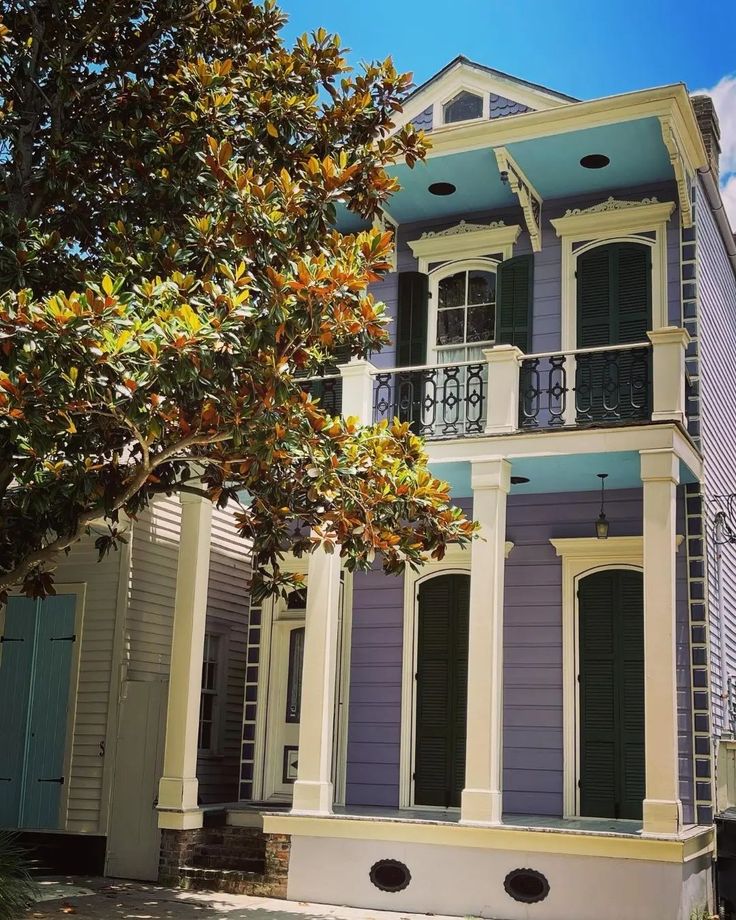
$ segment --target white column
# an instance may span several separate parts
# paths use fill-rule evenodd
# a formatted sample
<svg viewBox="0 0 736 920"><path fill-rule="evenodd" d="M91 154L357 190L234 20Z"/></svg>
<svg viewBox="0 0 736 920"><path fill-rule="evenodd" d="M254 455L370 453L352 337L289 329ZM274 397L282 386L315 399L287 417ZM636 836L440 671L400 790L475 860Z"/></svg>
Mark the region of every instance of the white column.
<svg viewBox="0 0 736 920"><path fill-rule="evenodd" d="M331 814L333 801L332 763L334 710L340 587L340 565L339 548L335 547L334 553L330 554L320 547L309 558L303 667L297 779L294 785L292 812L311 814Z"/></svg>
<svg viewBox="0 0 736 920"><path fill-rule="evenodd" d="M163 828L188 829L202 826L202 812L198 805L198 781L196 776L201 680L209 573L212 504L209 500L183 492L180 497L182 509L166 725L166 734L163 775L159 784L159 826Z"/></svg>
<svg viewBox="0 0 736 920"><path fill-rule="evenodd" d="M652 421L676 421L684 426L687 422L686 411L685 372L685 353L691 337L686 329L677 327L666 327L647 333L653 347L653 402Z"/></svg>
<svg viewBox="0 0 736 920"><path fill-rule="evenodd" d="M501 824L502 820L503 685L503 618L506 511L507 496L510 488L510 462L500 458L472 462L473 518L480 523L480 538L472 543L469 625L467 728L465 788L462 793L461 808L461 823Z"/></svg>
<svg viewBox="0 0 736 920"><path fill-rule="evenodd" d="M345 418L352 416L357 417L361 424L371 424L373 416L373 378L371 374L377 369L369 362L362 359L354 359L349 363L339 368L342 379L342 414Z"/></svg>
<svg viewBox="0 0 736 920"><path fill-rule="evenodd" d="M676 676L676 487L679 481L679 461L673 450L641 450L641 477L643 484L643 518L645 701L645 799L643 805L643 830L645 834L677 834L681 821L681 804L679 800Z"/></svg>
<svg viewBox="0 0 736 920"><path fill-rule="evenodd" d="M524 353L514 345L500 345L483 351L484 356L488 363L487 412L485 434L503 434L515 432L518 428L519 416L519 405L520 361Z"/></svg>

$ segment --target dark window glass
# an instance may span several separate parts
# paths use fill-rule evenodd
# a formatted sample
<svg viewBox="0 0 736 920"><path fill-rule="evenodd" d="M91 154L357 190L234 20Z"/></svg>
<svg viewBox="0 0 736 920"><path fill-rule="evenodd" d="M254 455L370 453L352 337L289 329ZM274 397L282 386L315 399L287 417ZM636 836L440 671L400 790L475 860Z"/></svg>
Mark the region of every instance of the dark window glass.
<svg viewBox="0 0 736 920"><path fill-rule="evenodd" d="M438 330L437 341L439 345L462 342L464 341L464 326L465 312L463 309L441 310L438 315Z"/></svg>
<svg viewBox="0 0 736 920"><path fill-rule="evenodd" d="M289 645L289 660L287 690L286 723L299 723L300 719L302 679L304 648L305 628L301 627L291 630Z"/></svg>
<svg viewBox="0 0 736 920"><path fill-rule="evenodd" d="M482 98L479 96L466 91L462 91L444 106L444 119L445 123L452 123L465 120L478 118L482 117Z"/></svg>

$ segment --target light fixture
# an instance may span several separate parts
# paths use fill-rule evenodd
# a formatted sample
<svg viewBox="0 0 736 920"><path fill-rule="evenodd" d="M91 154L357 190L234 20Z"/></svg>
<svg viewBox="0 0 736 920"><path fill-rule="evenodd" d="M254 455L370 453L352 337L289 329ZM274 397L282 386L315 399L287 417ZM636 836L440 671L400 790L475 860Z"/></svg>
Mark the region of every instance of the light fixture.
<svg viewBox="0 0 736 920"><path fill-rule="evenodd" d="M454 184L447 182L436 182L429 185L428 190L431 194L438 196L448 196L454 194L456 190L456 186Z"/></svg>
<svg viewBox="0 0 736 920"><path fill-rule="evenodd" d="M589 154L581 158L580 165L587 169L602 169L609 165L610 161L609 157L603 154Z"/></svg>
<svg viewBox="0 0 736 920"><path fill-rule="evenodd" d="M601 507L600 512L595 524L596 535L598 539L603 540L607 539L609 534L609 523L606 517L604 509L604 499L605 481L608 476L607 472L596 474L601 481Z"/></svg>

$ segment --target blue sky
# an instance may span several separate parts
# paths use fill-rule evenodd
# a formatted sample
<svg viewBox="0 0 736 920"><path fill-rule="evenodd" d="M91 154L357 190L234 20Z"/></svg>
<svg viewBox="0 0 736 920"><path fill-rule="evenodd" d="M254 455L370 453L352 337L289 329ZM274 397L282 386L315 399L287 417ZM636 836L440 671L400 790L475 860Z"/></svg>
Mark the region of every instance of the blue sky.
<svg viewBox="0 0 736 920"><path fill-rule="evenodd" d="M424 81L460 52L481 63L583 99L682 81L692 90L712 90L721 119L723 156L724 194L731 211L732 224L736 224L736 2L732 0L700 0L695 4L677 0L611 0L600 4L575 0L373 0L363 3L352 0L281 0L280 5L291 16L285 37L291 38L320 26L339 34L351 51L352 62L392 55L399 69L413 71L416 83Z"/></svg>

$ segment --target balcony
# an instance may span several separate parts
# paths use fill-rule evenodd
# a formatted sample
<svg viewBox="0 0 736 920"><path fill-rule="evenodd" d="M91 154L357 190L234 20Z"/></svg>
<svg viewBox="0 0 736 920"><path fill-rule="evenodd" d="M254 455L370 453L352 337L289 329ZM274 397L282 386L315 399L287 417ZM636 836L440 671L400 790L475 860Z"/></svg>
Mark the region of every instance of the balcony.
<svg viewBox="0 0 736 920"><path fill-rule="evenodd" d="M398 420L410 422L416 433L429 440L469 438L518 432L645 424L660 421L675 421L685 426L685 350L689 339L685 330L670 327L649 333L647 342L526 355L513 346L498 346L484 351L482 361L378 370L363 361L340 366L340 375L306 379L302 385L330 412L341 412L375 422Z"/></svg>

